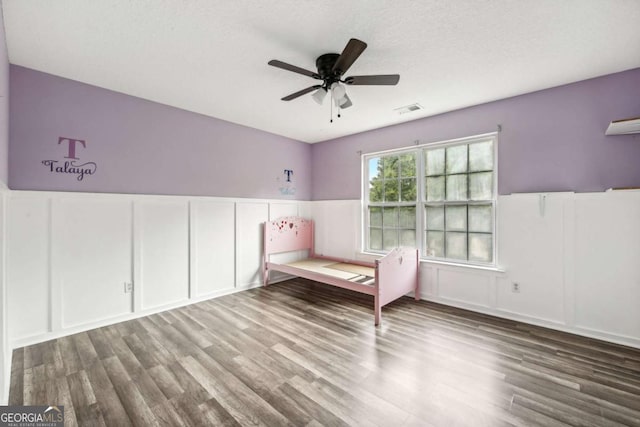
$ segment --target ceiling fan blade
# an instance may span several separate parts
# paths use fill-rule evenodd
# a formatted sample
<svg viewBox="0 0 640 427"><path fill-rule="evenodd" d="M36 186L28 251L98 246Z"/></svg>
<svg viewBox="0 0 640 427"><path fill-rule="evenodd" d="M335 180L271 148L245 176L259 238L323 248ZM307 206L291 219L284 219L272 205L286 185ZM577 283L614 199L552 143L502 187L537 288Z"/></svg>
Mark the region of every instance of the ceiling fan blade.
<svg viewBox="0 0 640 427"><path fill-rule="evenodd" d="M337 72L339 76L340 75L344 74L367 47L366 43L357 39L352 38L347 44L339 57L334 65L332 69L333 72Z"/></svg>
<svg viewBox="0 0 640 427"><path fill-rule="evenodd" d="M316 73L296 66L289 64L283 62L278 60L272 60L267 63L270 65L279 68L297 73L311 77L316 79L320 79L320 76Z"/></svg>
<svg viewBox="0 0 640 427"><path fill-rule="evenodd" d="M391 75L375 75L357 76L353 76L347 77L344 81L345 84L352 85L395 85L398 83L400 76L396 74Z"/></svg>
<svg viewBox="0 0 640 427"><path fill-rule="evenodd" d="M286 101L290 101L310 92L311 92L322 87L322 85L315 85L299 91L291 94L285 97L281 98L281 100Z"/></svg>

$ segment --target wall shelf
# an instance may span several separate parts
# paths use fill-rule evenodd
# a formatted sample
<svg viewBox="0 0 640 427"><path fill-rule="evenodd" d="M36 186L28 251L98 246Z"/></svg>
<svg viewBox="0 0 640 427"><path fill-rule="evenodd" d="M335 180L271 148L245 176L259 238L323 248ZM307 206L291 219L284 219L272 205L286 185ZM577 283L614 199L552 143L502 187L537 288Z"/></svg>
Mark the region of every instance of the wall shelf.
<svg viewBox="0 0 640 427"><path fill-rule="evenodd" d="M620 135L635 134L640 133L640 117L635 117L637 118L632 118L613 121L610 123L604 135Z"/></svg>

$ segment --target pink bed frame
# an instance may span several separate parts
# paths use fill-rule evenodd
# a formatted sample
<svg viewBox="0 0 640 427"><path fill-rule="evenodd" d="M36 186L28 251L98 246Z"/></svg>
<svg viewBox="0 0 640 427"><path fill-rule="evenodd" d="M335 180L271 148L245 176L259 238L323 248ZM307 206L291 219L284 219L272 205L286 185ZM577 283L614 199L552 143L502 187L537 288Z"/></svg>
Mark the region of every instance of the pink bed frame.
<svg viewBox="0 0 640 427"><path fill-rule="evenodd" d="M264 224L263 278L264 287L268 285L270 271L278 271L296 276L374 296L374 304L375 326L379 325L381 318L381 307L413 291L415 295L415 299L419 301L419 286L418 273L419 269L418 250L411 248L396 248L381 258L372 263L315 255L314 250L314 224L312 220L296 217L284 217ZM374 268L375 278L373 285L367 285L284 264L270 262L270 255L279 253L308 250L310 258L326 260Z"/></svg>

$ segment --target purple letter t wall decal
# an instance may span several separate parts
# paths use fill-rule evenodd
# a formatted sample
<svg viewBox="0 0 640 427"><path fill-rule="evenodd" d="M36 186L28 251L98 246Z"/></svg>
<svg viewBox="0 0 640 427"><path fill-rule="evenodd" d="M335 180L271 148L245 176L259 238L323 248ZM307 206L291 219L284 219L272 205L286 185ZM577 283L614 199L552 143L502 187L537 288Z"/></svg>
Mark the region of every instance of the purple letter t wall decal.
<svg viewBox="0 0 640 427"><path fill-rule="evenodd" d="M77 142L81 143L84 148L86 148L86 145L85 140L80 140L63 137L59 137L58 141L58 145L64 141L68 141L68 155L64 158L79 160L79 158L75 156L76 141Z"/></svg>

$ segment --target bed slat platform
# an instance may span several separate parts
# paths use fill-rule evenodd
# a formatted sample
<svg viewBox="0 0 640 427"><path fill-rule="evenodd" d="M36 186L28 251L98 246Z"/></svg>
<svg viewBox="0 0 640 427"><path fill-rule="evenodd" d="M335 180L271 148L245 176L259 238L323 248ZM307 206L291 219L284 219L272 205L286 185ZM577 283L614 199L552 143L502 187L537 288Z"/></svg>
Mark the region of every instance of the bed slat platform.
<svg viewBox="0 0 640 427"><path fill-rule="evenodd" d="M264 224L263 278L265 287L269 282L269 272L273 270L374 296L374 309L375 325L379 325L381 317L381 307L411 292L415 292L415 297L419 300L418 259L418 250L411 248L396 248L380 259L372 263L314 255L314 225L312 220L298 217L284 217ZM285 264L270 262L270 255L293 251L308 251L309 258Z"/></svg>

